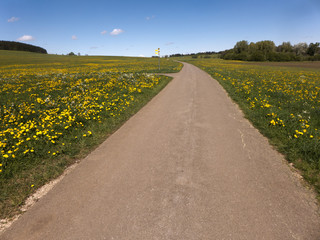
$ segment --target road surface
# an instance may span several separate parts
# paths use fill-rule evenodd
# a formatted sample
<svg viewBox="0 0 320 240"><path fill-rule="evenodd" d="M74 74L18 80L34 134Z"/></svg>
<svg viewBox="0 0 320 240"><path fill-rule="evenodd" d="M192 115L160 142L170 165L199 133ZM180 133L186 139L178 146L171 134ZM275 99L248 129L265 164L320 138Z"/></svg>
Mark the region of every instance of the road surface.
<svg viewBox="0 0 320 240"><path fill-rule="evenodd" d="M272 240L299 239L320 240L320 220L314 195L302 185L300 180L290 169L281 156L269 145L267 140L250 124L216 81L203 71L187 63L181 73L173 74L174 78L165 89L86 158L48 193L7 230L0 238L4 240L25 239L64 239L86 239L153 240L175 239L179 240L232 239Z"/></svg>

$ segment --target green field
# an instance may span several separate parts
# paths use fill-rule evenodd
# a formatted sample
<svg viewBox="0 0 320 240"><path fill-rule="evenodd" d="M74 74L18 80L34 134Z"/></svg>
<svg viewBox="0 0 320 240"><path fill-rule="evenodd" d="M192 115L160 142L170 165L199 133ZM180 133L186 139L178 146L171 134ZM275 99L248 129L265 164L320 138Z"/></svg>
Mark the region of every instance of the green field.
<svg viewBox="0 0 320 240"><path fill-rule="evenodd" d="M229 61L217 59L189 59L184 60L197 66L209 73L214 78L226 89L229 95L241 108L246 116L261 133L268 137L270 141L294 166L300 170L305 179L315 187L316 191L320 194L320 75L319 62L307 62L275 63L263 62L265 63L258 63L235 61Z"/></svg>
<svg viewBox="0 0 320 240"><path fill-rule="evenodd" d="M61 56L9 51L0 51L0 176L0 218L10 217L17 213L27 196L31 194L38 188L50 180L60 175L66 167L85 156L151 99L169 82L170 78L157 75L158 69L158 59L146 58ZM181 69L182 64L161 58L161 72L176 72Z"/></svg>
<svg viewBox="0 0 320 240"><path fill-rule="evenodd" d="M38 188L50 180L60 175L67 166L84 157L144 105L168 83L171 79L154 74L158 72L158 59L121 57L91 56L63 56L11 51L0 51L0 185L0 218L10 217L17 213L24 200ZM211 74L226 89L230 96L241 108L247 117L293 165L299 169L307 181L320 193L320 77L319 62L262 63L234 61L227 61L211 58L198 58L186 57L179 60L190 62ZM183 65L170 60L161 59L161 72L178 72Z"/></svg>

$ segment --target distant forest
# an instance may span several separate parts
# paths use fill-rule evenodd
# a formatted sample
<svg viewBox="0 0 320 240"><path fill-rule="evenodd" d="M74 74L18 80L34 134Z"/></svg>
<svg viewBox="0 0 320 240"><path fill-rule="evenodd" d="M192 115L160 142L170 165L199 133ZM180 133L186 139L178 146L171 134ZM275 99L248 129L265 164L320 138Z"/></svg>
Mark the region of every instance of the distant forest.
<svg viewBox="0 0 320 240"><path fill-rule="evenodd" d="M47 53L46 49L36 46L19 42L9 41L0 41L0 50L6 50L23 51L34 52L38 53L42 53L47 54Z"/></svg>
<svg viewBox="0 0 320 240"><path fill-rule="evenodd" d="M220 57L224 59L240 60L251 61L307 61L320 61L320 42L307 44L308 43L300 43L293 45L289 42L284 42L280 45L276 46L273 41L265 40L267 41L260 41L255 43L251 42L249 45L248 41L243 40L236 43L233 49L227 50L221 53Z"/></svg>
<svg viewBox="0 0 320 240"><path fill-rule="evenodd" d="M274 42L269 40L256 42L256 43L245 41L247 40L242 40L235 44L234 48L228 50L217 52L206 52L187 54L176 54L170 55L170 57L191 56L194 58L210 58L210 55L214 55L223 59L230 60L258 61L272 61L276 62L293 61L320 61L320 44L319 42L307 44L308 43L300 43L293 45L289 42L284 42L280 45L276 46Z"/></svg>

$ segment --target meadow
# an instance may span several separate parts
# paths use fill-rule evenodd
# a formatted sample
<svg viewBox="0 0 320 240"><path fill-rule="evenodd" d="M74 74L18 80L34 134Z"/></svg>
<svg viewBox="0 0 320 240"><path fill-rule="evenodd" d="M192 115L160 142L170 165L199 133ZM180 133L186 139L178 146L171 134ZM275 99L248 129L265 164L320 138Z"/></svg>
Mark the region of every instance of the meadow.
<svg viewBox="0 0 320 240"><path fill-rule="evenodd" d="M315 187L316 191L320 194L320 71L318 62L284 63L257 63L238 61L229 61L218 59L183 59L199 67L210 74L214 78L225 88L229 95L240 107L243 111L245 115L261 133L268 137L270 141L287 159L290 163L300 170L304 178Z"/></svg>
<svg viewBox="0 0 320 240"><path fill-rule="evenodd" d="M170 78L153 74L158 72L158 59L144 58L115 57L61 56L9 51L0 51L0 189L0 218L10 217L18 212L26 197L48 181L60 175L66 167L87 154L125 121L142 107L170 81ZM176 72L181 69L182 64L161 58L161 72Z"/></svg>

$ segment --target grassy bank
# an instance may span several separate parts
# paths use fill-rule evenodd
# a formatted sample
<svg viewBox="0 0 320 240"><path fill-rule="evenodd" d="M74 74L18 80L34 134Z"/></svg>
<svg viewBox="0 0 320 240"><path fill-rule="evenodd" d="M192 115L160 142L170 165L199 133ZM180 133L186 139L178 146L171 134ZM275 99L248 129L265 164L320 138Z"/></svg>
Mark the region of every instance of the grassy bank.
<svg viewBox="0 0 320 240"><path fill-rule="evenodd" d="M199 67L207 72L223 86L234 101L238 103L245 115L259 130L263 134L269 138L271 143L296 167L301 170L303 177L315 187L316 191L320 194L320 69L313 67L319 63L292 63L288 64L282 63L278 64L260 63L255 64L237 61L227 61L216 59L207 59L205 60L189 60L187 61Z"/></svg>
<svg viewBox="0 0 320 240"><path fill-rule="evenodd" d="M152 74L157 71L158 65L157 59L109 57L84 57L54 56L29 53L4 52L0 51L0 61L5 62L2 56L9 56L12 60L16 58L16 64L0 64L0 159L0 218L10 217L18 212L26 197L48 181L60 175L66 167L90 152L143 106L165 86L171 79ZM165 60L162 64L163 71L170 72L179 71L181 64Z"/></svg>

